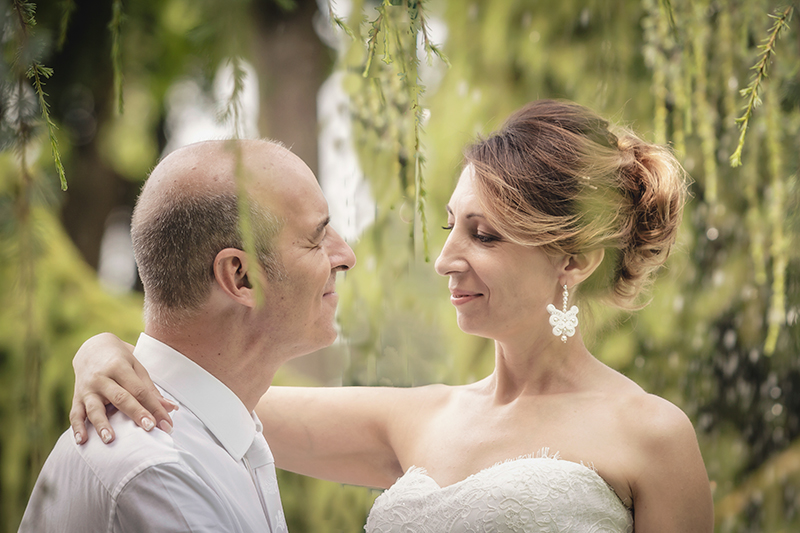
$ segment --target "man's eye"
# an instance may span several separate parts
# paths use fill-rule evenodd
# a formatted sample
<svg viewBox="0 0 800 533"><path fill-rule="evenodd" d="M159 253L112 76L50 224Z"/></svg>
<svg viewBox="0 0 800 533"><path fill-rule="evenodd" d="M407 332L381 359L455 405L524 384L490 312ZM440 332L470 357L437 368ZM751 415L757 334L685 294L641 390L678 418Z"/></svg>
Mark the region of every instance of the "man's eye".
<svg viewBox="0 0 800 533"><path fill-rule="evenodd" d="M327 229L326 229L319 240L315 245L314 247L317 248L323 247L322 246L326 240L328 235L327 233Z"/></svg>

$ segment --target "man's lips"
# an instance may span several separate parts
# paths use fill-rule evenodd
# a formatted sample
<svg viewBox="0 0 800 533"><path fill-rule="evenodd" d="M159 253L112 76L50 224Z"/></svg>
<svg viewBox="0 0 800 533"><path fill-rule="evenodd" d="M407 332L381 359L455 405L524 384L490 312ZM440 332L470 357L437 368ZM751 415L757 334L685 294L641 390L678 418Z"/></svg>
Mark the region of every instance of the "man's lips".
<svg viewBox="0 0 800 533"><path fill-rule="evenodd" d="M329 279L328 285L324 288L323 294L323 298L324 297L336 294L335 289L335 273L333 273Z"/></svg>
<svg viewBox="0 0 800 533"><path fill-rule="evenodd" d="M455 289L451 291L451 303L457 306L463 305L476 299L484 295L483 294L469 291Z"/></svg>

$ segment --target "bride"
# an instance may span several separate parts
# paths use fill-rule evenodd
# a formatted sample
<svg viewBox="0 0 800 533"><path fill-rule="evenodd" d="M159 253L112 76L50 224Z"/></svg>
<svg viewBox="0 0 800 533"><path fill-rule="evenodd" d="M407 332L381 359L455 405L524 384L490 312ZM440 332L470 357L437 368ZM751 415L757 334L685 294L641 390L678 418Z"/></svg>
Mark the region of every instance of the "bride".
<svg viewBox="0 0 800 533"><path fill-rule="evenodd" d="M572 103L545 100L531 103L511 116L503 128L468 149L464 169L447 207L449 236L436 263L436 272L449 278L450 295L462 331L495 340L495 369L488 377L469 385L406 388L366 387L317 388L271 387L256 409L279 468L349 484L389 488L376 499L365 528L370 532L499 532L544 531L615 532L707 532L713 529L712 501L707 477L692 424L681 410L598 361L586 348L578 324L587 301L634 309L656 269L665 261L676 236L686 192L683 171L668 149L644 142L625 129L610 133L608 123L587 109ZM155 389L123 343L103 337L82 347L75 360L77 387L71 419L73 430L85 435L86 402L105 401L121 384L129 390ZM153 392L124 400L119 408L139 421L147 405L159 421L168 416ZM98 430L109 427L103 411L89 408L89 418Z"/></svg>

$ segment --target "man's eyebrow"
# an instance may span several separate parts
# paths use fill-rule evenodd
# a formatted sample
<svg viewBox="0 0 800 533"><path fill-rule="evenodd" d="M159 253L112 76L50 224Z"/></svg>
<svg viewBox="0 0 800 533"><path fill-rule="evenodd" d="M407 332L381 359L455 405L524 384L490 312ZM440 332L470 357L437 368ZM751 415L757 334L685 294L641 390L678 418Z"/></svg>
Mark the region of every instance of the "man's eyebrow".
<svg viewBox="0 0 800 533"><path fill-rule="evenodd" d="M311 239L315 240L321 236L326 227L330 222L330 216L327 216L324 220L319 223L314 232Z"/></svg>

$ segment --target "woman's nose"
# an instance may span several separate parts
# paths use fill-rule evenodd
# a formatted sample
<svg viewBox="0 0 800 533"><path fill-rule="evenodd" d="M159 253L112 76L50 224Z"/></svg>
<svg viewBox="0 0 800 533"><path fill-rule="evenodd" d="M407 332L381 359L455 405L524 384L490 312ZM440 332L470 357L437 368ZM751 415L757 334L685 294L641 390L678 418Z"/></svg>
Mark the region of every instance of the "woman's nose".
<svg viewBox="0 0 800 533"><path fill-rule="evenodd" d="M446 276L459 271L463 271L466 265L462 255L455 230L452 229L445 242L444 246L435 263L435 270L439 275Z"/></svg>

